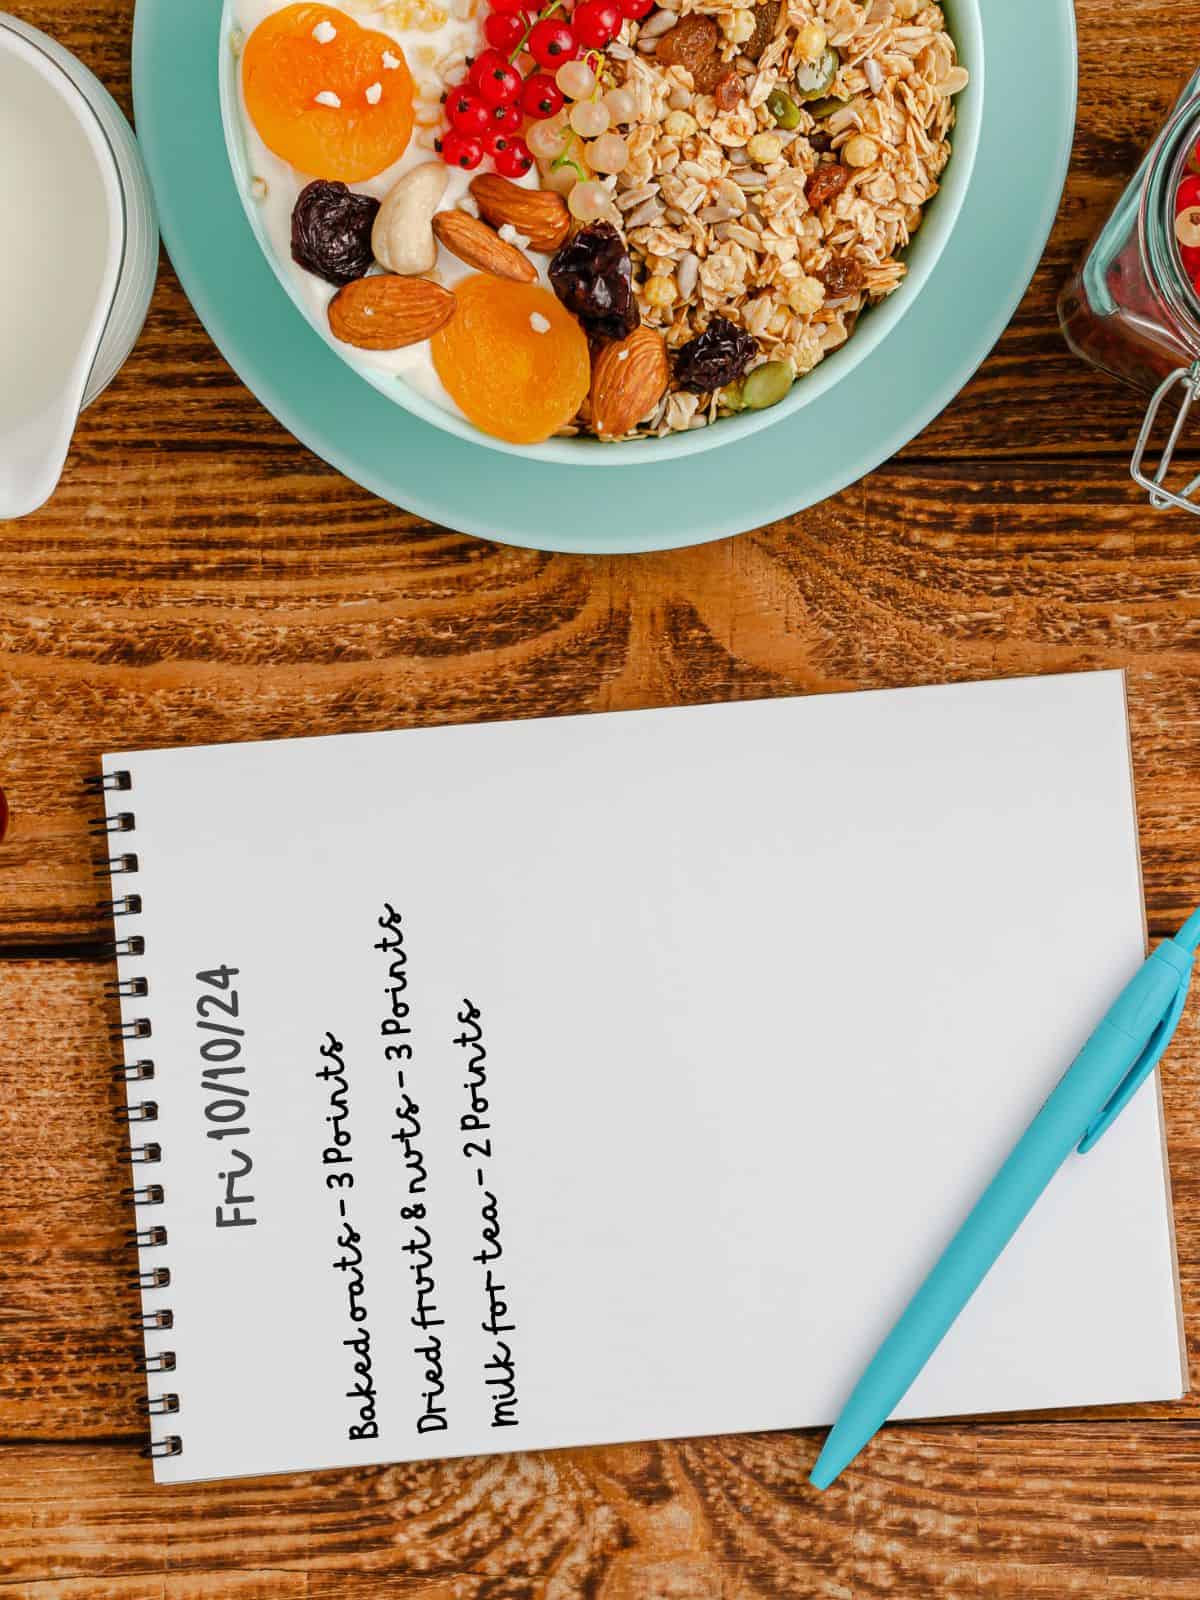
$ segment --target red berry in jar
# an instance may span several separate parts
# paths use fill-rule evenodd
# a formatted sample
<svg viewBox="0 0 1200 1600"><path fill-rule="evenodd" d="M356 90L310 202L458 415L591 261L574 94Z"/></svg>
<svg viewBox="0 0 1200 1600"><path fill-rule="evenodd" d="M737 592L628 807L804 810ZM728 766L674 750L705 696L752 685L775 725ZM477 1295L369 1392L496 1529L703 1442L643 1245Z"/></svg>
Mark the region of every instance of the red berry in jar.
<svg viewBox="0 0 1200 1600"><path fill-rule="evenodd" d="M472 170L481 163L484 153L484 144L480 137L451 129L440 141L440 152L442 159L447 165L458 167L464 170Z"/></svg>
<svg viewBox="0 0 1200 1600"><path fill-rule="evenodd" d="M587 49L604 49L610 44L620 30L623 18L615 0L584 0L573 13L572 26L577 40Z"/></svg>
<svg viewBox="0 0 1200 1600"><path fill-rule="evenodd" d="M546 17L534 25L529 37L528 48L540 67L553 70L566 61L574 58L578 48L576 38L571 28L561 21Z"/></svg>
<svg viewBox="0 0 1200 1600"><path fill-rule="evenodd" d="M489 123L489 109L483 100L469 89L456 88L451 91L446 103L446 115L451 128L463 133L481 135L487 130Z"/></svg>
<svg viewBox="0 0 1200 1600"><path fill-rule="evenodd" d="M1193 176L1185 179L1181 184L1176 195L1175 210L1176 217L1184 211L1200 204L1200 176Z"/></svg>
<svg viewBox="0 0 1200 1600"><path fill-rule="evenodd" d="M523 177L533 167L533 157L525 141L519 137L513 137L509 141L506 149L495 154L494 161L496 172L501 176L512 179Z"/></svg>
<svg viewBox="0 0 1200 1600"><path fill-rule="evenodd" d="M542 120L555 116L564 105L564 96L552 77L543 73L536 73L526 80L522 93L521 106L526 115L536 120Z"/></svg>
<svg viewBox="0 0 1200 1600"><path fill-rule="evenodd" d="M501 65L493 66L480 76L478 84L478 92L482 99L492 106L513 104L519 100L522 88L522 79L515 69L506 62Z"/></svg>
<svg viewBox="0 0 1200 1600"><path fill-rule="evenodd" d="M527 20L523 12L491 12L484 21L484 34L489 46L500 52L507 58L520 43L526 30Z"/></svg>
<svg viewBox="0 0 1200 1600"><path fill-rule="evenodd" d="M630 20L641 21L654 8L655 0L617 0L619 10L623 18Z"/></svg>
<svg viewBox="0 0 1200 1600"><path fill-rule="evenodd" d="M501 133L512 134L519 130L522 120L521 109L515 104L501 104L488 108L487 119L487 132L494 135Z"/></svg>

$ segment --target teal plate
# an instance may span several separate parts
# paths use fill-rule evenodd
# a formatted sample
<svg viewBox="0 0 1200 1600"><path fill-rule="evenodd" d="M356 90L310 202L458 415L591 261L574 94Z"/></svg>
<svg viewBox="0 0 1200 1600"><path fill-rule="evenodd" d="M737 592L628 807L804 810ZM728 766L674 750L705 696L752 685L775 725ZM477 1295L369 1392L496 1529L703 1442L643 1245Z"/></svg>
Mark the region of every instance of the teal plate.
<svg viewBox="0 0 1200 1600"><path fill-rule="evenodd" d="M746 531L807 508L858 480L910 441L960 390L998 339L1032 277L1053 223L1071 149L1078 81L1072 0L985 0L987 89L976 169L955 231L922 294L878 349L815 405L733 445L677 460L598 473L499 453L449 435L412 416L355 375L311 329L282 289L252 235L233 183L223 138L216 67L222 0L137 0L134 42L134 90L138 130L158 203L162 232L178 276L212 338L238 375L286 428L323 459L382 498L454 529L528 548L579 553L620 553L684 547Z"/></svg>

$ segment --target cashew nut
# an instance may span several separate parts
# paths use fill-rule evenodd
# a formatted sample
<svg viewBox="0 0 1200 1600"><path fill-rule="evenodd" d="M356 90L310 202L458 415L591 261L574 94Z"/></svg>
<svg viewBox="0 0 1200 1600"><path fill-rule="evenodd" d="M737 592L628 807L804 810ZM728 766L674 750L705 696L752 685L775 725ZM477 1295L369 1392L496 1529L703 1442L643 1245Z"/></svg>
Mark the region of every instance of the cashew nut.
<svg viewBox="0 0 1200 1600"><path fill-rule="evenodd" d="M374 254L381 266L394 274L418 275L433 269L437 258L437 244L432 231L432 218L446 190L449 174L444 162L423 163L401 177L383 201L373 227L372 244Z"/></svg>

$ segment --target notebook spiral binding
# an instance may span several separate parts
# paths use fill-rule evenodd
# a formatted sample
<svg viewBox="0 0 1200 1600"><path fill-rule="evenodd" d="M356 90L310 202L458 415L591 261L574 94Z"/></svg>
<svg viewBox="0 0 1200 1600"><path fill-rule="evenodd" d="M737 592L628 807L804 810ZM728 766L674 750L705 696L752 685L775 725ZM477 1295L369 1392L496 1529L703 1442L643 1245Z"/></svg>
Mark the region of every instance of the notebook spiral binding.
<svg viewBox="0 0 1200 1600"><path fill-rule="evenodd" d="M168 1247L168 1230L146 1218L147 1209L163 1204L166 1192L160 1183L138 1181L122 1191L122 1198L134 1206L135 1227L127 1233L127 1244L139 1253L132 1283L142 1295L142 1308L134 1324L143 1335L171 1330L175 1324L172 1309L146 1306L146 1297L169 1287L172 1278L168 1266L145 1266L145 1252ZM142 1138L134 1126L157 1121L159 1107L153 1098L128 1099L113 1115L131 1129L128 1158L135 1170L162 1162L162 1145ZM136 813L122 809L89 822L90 833L108 852L110 836L132 834L136 827ZM152 1058L125 1059L113 1068L114 1081L125 1086L152 1081L157 1072ZM121 849L96 866L97 879L111 879L139 872L137 851ZM88 794L106 799L110 793L132 791L131 773L119 770L85 779ZM109 1031L114 1044L131 1044L151 1038L153 1029L148 1016L124 1019ZM141 1410L150 1420L180 1413L180 1396L174 1391L148 1395L141 1402ZM134 891L98 903L102 914L116 919L142 914L142 897ZM139 999L149 996L149 982L141 976L115 979L106 984L107 995L118 1000ZM146 949L143 935L120 935L104 943L104 954L113 958L138 958ZM147 1375L175 1372L177 1359L174 1350L146 1350L136 1366ZM151 1441L142 1453L155 1460L182 1454L183 1438L175 1432L155 1436L152 1425Z"/></svg>

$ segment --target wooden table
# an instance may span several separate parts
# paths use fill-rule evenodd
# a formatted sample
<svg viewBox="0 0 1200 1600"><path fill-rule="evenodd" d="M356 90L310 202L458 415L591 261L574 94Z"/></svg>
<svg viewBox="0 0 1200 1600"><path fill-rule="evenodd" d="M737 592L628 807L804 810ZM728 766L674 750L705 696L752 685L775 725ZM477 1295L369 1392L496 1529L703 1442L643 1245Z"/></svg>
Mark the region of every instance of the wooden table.
<svg viewBox="0 0 1200 1600"><path fill-rule="evenodd" d="M689 552L630 559L562 558L496 547L430 527L371 498L316 461L264 413L222 363L167 269L142 343L112 392L85 417L60 491L43 513L0 530L0 777L14 810L0 877L0 1597L27 1600L772 1600L776 1597L1200 1597L1200 1404L889 1430L827 1499L805 1489L817 1438L793 1433L155 1490L143 1459L122 1186L101 944L80 781L100 750L1109 667L1128 669L1151 930L1164 933L1200 898L1200 521L1150 513L1125 471L1140 401L1077 366L1059 342L1053 310L1057 286L1134 166L1200 44L1200 0L1079 0L1083 94L1071 182L1047 256L1012 328L967 392L900 457L827 505L753 535ZM1165 1074L1184 1296L1191 1333L1200 1333L1200 1007L1194 1005ZM131 0L7 0L82 56L127 104ZM246 1358L270 1361L272 1329L249 1337Z"/></svg>

